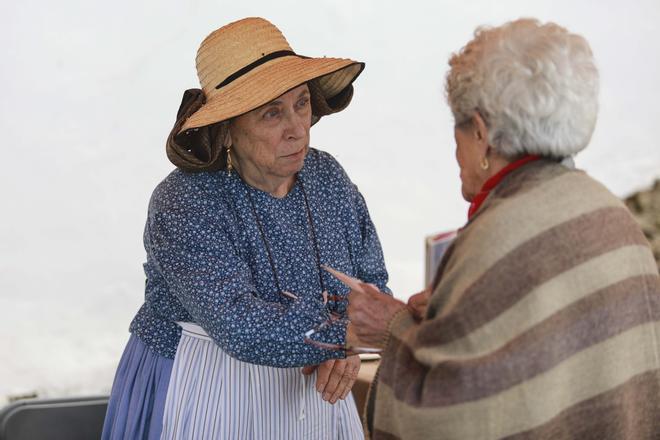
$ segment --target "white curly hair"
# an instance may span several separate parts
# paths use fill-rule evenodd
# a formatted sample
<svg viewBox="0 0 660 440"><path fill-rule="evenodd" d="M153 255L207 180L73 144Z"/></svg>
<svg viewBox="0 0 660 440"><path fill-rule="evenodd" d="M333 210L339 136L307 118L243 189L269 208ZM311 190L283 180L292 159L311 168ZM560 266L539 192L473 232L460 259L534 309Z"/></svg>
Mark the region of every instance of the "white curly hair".
<svg viewBox="0 0 660 440"><path fill-rule="evenodd" d="M598 111L599 76L590 46L582 36L570 33L565 28L553 23L542 24L534 19L519 19L494 28L478 27L472 40L449 60L450 69L446 78L446 95L457 125L470 121L477 111L488 125L488 142L501 155L510 159L525 153L560 158L574 155L586 147L594 130Z"/></svg>

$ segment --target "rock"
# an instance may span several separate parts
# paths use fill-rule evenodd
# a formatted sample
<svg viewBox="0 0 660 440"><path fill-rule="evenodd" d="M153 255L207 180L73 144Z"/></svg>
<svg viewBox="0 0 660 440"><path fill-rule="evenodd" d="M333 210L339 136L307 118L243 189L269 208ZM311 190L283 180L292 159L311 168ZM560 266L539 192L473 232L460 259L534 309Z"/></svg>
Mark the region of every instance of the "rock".
<svg viewBox="0 0 660 440"><path fill-rule="evenodd" d="M651 188L640 191L625 198L624 202L638 222L642 230L649 241L660 273L660 179L657 179Z"/></svg>

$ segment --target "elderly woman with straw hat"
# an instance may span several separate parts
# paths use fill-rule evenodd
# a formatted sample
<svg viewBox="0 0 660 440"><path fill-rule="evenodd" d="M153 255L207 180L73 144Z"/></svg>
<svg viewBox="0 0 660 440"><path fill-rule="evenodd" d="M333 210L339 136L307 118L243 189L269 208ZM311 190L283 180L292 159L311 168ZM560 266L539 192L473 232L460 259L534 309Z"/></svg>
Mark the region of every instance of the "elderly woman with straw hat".
<svg viewBox="0 0 660 440"><path fill-rule="evenodd" d="M382 295L374 286L356 283L349 297L349 344L370 345L384 350L376 381L371 387L366 418L372 439L641 439L660 438L660 280L650 247L632 216L614 194L566 160L588 146L597 118L598 72L587 40L555 24L523 19L492 28L478 28L472 41L451 58L445 89L455 121L456 158L460 169L463 196L470 204L467 221L447 251L430 288L404 303Z"/></svg>
<svg viewBox="0 0 660 440"><path fill-rule="evenodd" d="M103 439L136 438L270 439L363 438L362 428L350 391L360 365L359 357L345 352L346 320L336 318L345 312L347 289L322 269L326 264L368 281L387 293L387 274L378 237L361 194L332 156L309 146L310 127L323 116L340 111L351 102L353 83L365 65L348 59L304 57L295 53L277 28L261 18L247 18L227 25L211 33L202 43L197 54L197 68L202 90L189 90L184 94L175 125L167 141L167 156L178 167L156 188L151 199L143 240L147 251L145 301L130 325L131 335L117 371L104 426Z"/></svg>

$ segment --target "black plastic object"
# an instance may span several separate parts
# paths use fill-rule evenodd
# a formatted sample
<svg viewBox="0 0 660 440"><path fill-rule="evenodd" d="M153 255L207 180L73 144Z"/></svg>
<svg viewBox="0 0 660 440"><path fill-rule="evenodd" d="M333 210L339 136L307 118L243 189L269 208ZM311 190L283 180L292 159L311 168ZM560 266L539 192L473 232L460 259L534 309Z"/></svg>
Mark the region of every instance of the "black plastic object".
<svg viewBox="0 0 660 440"><path fill-rule="evenodd" d="M43 439L54 440L77 440L100 439L108 401L108 396L95 396L93 397L58 399L33 399L18 401L7 406L0 411L0 440L39 440Z"/></svg>

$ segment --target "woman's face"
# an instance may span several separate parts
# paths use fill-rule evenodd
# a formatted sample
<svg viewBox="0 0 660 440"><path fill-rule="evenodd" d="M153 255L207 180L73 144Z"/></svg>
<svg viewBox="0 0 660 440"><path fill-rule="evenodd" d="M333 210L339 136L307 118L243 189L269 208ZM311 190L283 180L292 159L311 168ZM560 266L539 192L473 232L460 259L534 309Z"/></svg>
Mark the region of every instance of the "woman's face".
<svg viewBox="0 0 660 440"><path fill-rule="evenodd" d="M474 197L481 189L487 178L480 166L480 161L483 156L478 138L475 134L474 124L468 123L455 126L454 131L456 146L456 157L460 170L460 176L462 184L462 192L463 198L470 203Z"/></svg>
<svg viewBox="0 0 660 440"><path fill-rule="evenodd" d="M232 146L232 156L238 163L241 173L250 174L251 178L267 182L276 182L292 177L302 168L309 144L309 133L312 115L309 90L307 85L303 84L268 103L248 113L235 118L229 124Z"/></svg>

